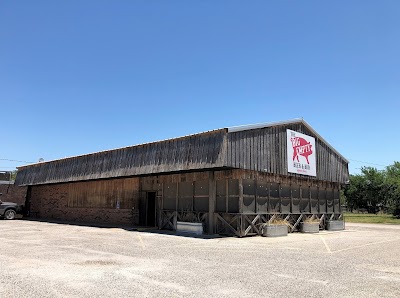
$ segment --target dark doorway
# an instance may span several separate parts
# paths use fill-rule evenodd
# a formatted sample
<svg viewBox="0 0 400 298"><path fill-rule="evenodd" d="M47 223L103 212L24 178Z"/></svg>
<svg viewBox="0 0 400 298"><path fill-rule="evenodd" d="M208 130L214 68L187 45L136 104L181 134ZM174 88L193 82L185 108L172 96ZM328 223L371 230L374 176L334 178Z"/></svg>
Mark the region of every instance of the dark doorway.
<svg viewBox="0 0 400 298"><path fill-rule="evenodd" d="M24 216L30 216L31 208L31 194L32 186L28 186L26 195L25 199L24 212Z"/></svg>
<svg viewBox="0 0 400 298"><path fill-rule="evenodd" d="M152 227L156 226L156 192L147 192L147 197L146 224L148 226L152 226Z"/></svg>

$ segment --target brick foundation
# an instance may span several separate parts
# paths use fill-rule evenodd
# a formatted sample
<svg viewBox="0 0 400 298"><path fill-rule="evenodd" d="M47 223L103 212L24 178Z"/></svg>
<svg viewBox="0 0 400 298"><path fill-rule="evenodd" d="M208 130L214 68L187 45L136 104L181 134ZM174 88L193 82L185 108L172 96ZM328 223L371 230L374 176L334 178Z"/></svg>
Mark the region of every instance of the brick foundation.
<svg viewBox="0 0 400 298"><path fill-rule="evenodd" d="M52 185L46 185L32 186L31 197L31 207L30 211L32 215L45 219L49 219L103 224L139 225L139 219L138 208L134 207L138 204L133 201L133 208L125 209L110 208L82 207L68 207L69 184L54 184Z"/></svg>

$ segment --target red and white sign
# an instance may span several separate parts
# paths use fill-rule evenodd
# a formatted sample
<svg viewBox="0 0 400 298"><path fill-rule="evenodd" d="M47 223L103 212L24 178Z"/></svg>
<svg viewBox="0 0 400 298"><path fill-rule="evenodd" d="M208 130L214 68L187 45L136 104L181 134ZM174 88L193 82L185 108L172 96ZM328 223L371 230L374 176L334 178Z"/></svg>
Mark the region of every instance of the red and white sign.
<svg viewBox="0 0 400 298"><path fill-rule="evenodd" d="M305 175L312 176L316 176L316 157L315 138L298 132L287 129L287 146L288 168L288 172Z"/></svg>

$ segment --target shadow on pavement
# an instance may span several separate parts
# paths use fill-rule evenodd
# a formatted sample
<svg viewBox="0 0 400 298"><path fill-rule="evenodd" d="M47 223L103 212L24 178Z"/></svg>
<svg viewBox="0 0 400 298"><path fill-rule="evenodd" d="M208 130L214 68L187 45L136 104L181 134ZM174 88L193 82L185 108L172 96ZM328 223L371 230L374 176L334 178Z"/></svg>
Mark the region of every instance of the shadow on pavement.
<svg viewBox="0 0 400 298"><path fill-rule="evenodd" d="M134 231L155 234L167 235L180 237L202 239L211 239L233 237L226 235L208 235L210 234L199 235L187 233L178 233L172 230L160 230L156 227L134 226L121 225L115 224L103 223L81 222L76 222L59 220L51 219L37 218L25 217L17 220L48 223L64 225L68 225L85 227L104 228L117 228L122 229L128 231Z"/></svg>

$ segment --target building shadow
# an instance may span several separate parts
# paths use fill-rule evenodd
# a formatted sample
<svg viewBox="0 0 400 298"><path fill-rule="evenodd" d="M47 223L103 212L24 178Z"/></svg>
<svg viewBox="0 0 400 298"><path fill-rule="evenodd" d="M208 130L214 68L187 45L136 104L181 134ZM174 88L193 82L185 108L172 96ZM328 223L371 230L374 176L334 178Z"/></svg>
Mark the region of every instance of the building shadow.
<svg viewBox="0 0 400 298"><path fill-rule="evenodd" d="M208 234L198 235L190 233L187 233L177 232L173 230L159 230L158 228L150 227L140 227L136 228L136 227L132 229L132 230L140 232L154 234L167 235L171 236L188 238L203 239L207 240L212 239L225 238L230 237L232 237L228 235Z"/></svg>
<svg viewBox="0 0 400 298"><path fill-rule="evenodd" d="M28 221L35 222L39 222L55 224L85 227L89 227L107 229L115 228L121 229L127 231L131 231L145 233L165 235L188 238L203 239L207 240L212 239L233 237L235 236L213 234L215 235L205 234L199 235L188 233L179 233L175 231L171 230L161 230L156 227L136 226L131 226L118 224L104 223L80 222L70 221L51 219L40 218L26 217L22 217L15 219L18 220Z"/></svg>

